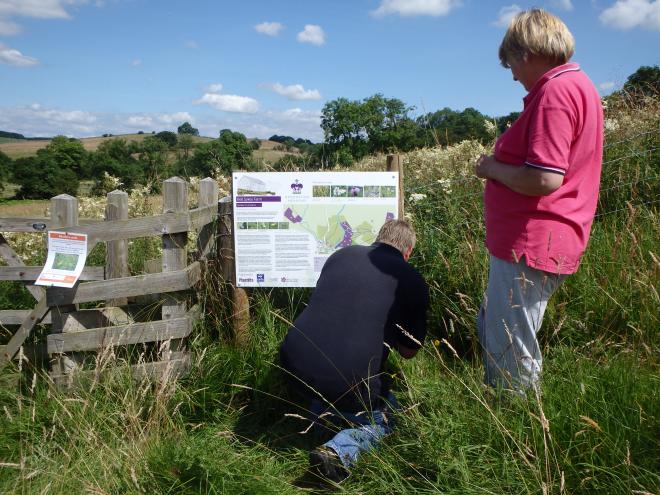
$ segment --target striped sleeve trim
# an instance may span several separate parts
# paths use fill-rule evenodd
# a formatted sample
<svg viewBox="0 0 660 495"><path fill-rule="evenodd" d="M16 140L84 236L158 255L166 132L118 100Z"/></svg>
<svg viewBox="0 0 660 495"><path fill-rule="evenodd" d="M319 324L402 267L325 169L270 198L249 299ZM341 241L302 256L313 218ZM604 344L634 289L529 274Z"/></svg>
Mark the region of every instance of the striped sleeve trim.
<svg viewBox="0 0 660 495"><path fill-rule="evenodd" d="M525 162L525 165L533 168L551 172L559 174L563 176L565 175L566 171L563 169L556 167L549 166L545 165L540 165L527 162Z"/></svg>

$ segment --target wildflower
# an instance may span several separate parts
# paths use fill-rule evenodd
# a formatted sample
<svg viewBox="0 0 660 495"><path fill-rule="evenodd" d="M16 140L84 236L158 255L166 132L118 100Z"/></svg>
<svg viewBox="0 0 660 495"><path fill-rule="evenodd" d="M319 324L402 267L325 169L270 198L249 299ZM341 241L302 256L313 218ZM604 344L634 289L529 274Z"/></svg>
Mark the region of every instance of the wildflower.
<svg viewBox="0 0 660 495"><path fill-rule="evenodd" d="M415 203L423 200L426 199L427 195L422 193L412 193L409 198L411 202Z"/></svg>
<svg viewBox="0 0 660 495"><path fill-rule="evenodd" d="M485 119L484 122L484 126L487 133L490 137L496 137L497 131L497 127L494 121L488 120L490 119Z"/></svg>

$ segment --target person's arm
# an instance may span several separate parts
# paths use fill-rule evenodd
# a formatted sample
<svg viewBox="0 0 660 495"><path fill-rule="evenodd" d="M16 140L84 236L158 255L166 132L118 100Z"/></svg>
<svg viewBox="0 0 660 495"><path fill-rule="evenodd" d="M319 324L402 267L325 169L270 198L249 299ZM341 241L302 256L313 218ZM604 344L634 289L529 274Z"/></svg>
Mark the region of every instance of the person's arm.
<svg viewBox="0 0 660 495"><path fill-rule="evenodd" d="M562 185L564 177L561 173L554 172L536 168L529 166L512 166L499 162L491 155L482 155L477 161L475 168L476 175L481 178L491 179L499 182L516 192L524 195L533 196L543 196L548 195L555 191Z"/></svg>

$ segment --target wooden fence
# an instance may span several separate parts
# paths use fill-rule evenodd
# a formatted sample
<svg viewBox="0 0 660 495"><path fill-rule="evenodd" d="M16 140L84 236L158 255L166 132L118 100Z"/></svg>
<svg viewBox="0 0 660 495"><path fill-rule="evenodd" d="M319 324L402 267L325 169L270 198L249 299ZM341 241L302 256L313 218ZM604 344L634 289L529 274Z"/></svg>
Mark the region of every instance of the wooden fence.
<svg viewBox="0 0 660 495"><path fill-rule="evenodd" d="M66 194L51 198L50 218L0 218L0 256L8 266L0 266L0 281L23 281L37 303L31 310L0 310L0 325L18 327L7 344L0 347L0 367L18 356L27 338L38 324L51 324L46 347L51 369L50 374L56 384L69 384L72 376L98 375L100 369L85 370L85 362L109 349L136 344L152 345L151 357L142 357L139 363L132 366L133 374L156 376L178 374L188 369L190 362L189 352L185 348L185 340L191 333L199 312L196 306L190 307L190 291L200 280L208 258L221 250L228 259L233 260L230 217L220 222L225 233L216 250L218 207L218 185L210 177L199 182L198 208L188 210L188 185L184 180L174 177L163 182L163 215L128 219L128 195L120 190L107 194L105 221L79 221L77 199ZM4 237L3 232L45 232L49 230L60 230L88 234L88 254L100 242L106 243L106 267L85 267L79 282L72 289L30 285L41 273L41 266L26 266ZM161 272L129 276L128 263L128 240L154 236L162 237ZM161 303L160 319L143 322L145 311L136 311L128 305L132 298L155 294ZM188 232L198 232L195 252L189 265L187 249ZM105 307L94 309L79 309L78 304L105 301ZM230 203L223 215L232 215ZM225 274L233 270L228 266Z"/></svg>

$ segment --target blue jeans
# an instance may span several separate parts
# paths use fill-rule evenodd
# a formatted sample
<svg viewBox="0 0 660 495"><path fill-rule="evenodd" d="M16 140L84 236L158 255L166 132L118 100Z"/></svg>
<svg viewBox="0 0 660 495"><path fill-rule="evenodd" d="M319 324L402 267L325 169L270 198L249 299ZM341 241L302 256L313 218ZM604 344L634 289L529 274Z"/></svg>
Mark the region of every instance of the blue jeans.
<svg viewBox="0 0 660 495"><path fill-rule="evenodd" d="M355 414L354 413L336 412L332 414L332 422L336 424L343 424L348 423L355 427L342 429L330 440L323 445L330 448L337 453L344 466L350 468L356 463L360 453L374 449L386 434L391 432L394 426L394 420L393 413L399 409L398 401L390 391L381 407L372 411ZM310 410L318 420L324 408L321 402L314 399L310 405Z"/></svg>

